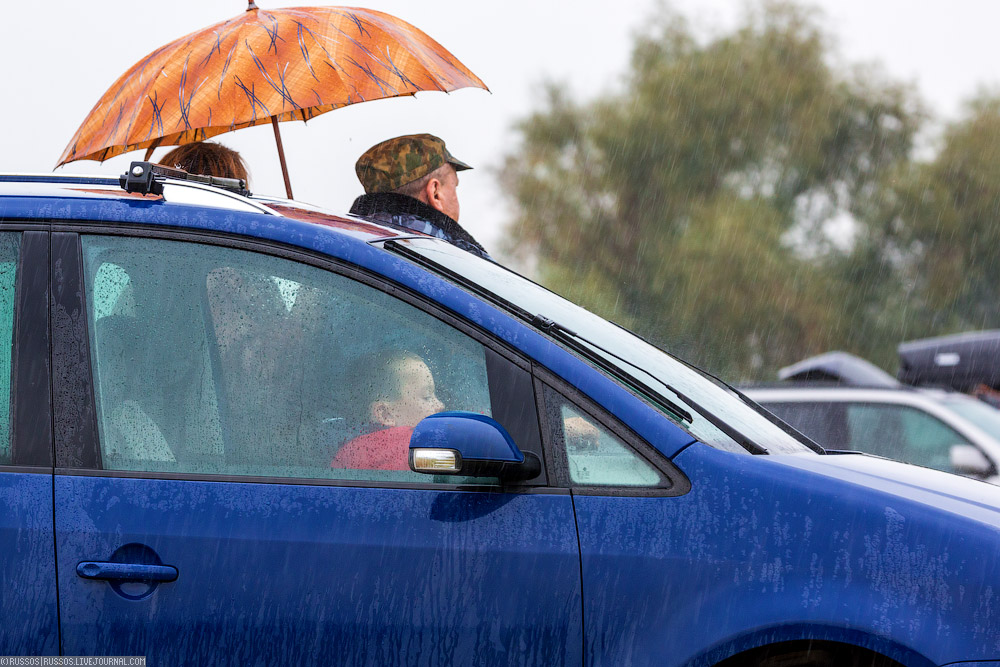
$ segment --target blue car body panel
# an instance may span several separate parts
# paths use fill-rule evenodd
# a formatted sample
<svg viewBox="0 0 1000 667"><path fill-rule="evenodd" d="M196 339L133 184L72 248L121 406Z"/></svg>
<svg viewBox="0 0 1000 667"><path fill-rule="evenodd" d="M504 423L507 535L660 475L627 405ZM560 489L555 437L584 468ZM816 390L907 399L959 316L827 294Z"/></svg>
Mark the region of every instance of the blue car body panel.
<svg viewBox="0 0 1000 667"><path fill-rule="evenodd" d="M567 494L516 494L306 485L57 476L56 486L63 652L68 655L146 655L152 664L184 664L192 660L219 665L332 664L371 665L453 664L458 665L581 665L582 633L579 560L571 497ZM156 585L132 584L123 593L147 597L129 600L107 582L77 577L75 568L80 561L106 561L124 544L142 544L179 572L176 581Z"/></svg>
<svg viewBox="0 0 1000 667"><path fill-rule="evenodd" d="M382 238L367 228L333 229L280 217L41 186L11 197L0 182L0 218L131 223L229 233L291 245L360 266L433 301L514 348L593 400L669 459L692 483L686 494L509 493L297 484L196 481L56 474L54 492L63 652L67 654L144 654L163 664L203 657L217 663L487 664L708 665L745 650L780 641L819 639L863 646L910 666L1000 660L1000 488L863 456L749 456L706 447L641 399L526 324L370 242ZM78 562L107 560L124 544L138 545L178 571L178 579L145 591L142 583L123 590L75 575ZM53 650L54 594L36 613L42 652ZM37 581L53 582L52 555L32 541ZM24 513L2 524L7 529L31 523ZM25 489L46 508L43 487Z"/></svg>
<svg viewBox="0 0 1000 667"><path fill-rule="evenodd" d="M980 484L994 499L995 507L966 522L934 504L948 498L923 489L914 498L903 479L923 477L923 469L862 456L736 456L700 444L689 447L674 461L693 481L689 494L672 498L575 497L584 579L586 662L591 665L709 665L731 654L776 641L809 638L846 642L876 650L908 665L941 664L963 658L990 659L1000 655L1000 609L989 583L977 588L967 582L996 582L1000 577L997 558L983 556L983 546L1000 542L1000 489ZM884 483L861 494L851 476L878 476Z"/></svg>
<svg viewBox="0 0 1000 667"><path fill-rule="evenodd" d="M54 543L52 517L52 474L0 472L0 564L3 574L3 585L0 589L0 608L3 612L3 621L0 625L0 651L5 655L58 655L58 616Z"/></svg>

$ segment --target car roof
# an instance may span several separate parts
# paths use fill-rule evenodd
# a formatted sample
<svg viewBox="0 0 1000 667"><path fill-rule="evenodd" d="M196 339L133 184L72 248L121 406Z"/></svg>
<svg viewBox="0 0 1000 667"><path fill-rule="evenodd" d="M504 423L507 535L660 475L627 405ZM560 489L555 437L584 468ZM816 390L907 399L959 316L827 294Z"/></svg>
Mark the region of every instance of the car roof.
<svg viewBox="0 0 1000 667"><path fill-rule="evenodd" d="M58 220L116 222L162 224L167 213L180 207L200 206L202 214L197 225L184 225L191 218L188 211L176 217L172 226L193 226L234 232L225 221L233 212L292 219L303 224L319 226L366 242L401 236L398 230L356 218L341 216L316 206L274 197L245 196L219 188L194 182L165 179L163 195L130 193L121 188L118 177L87 175L25 174L0 174L0 221L13 219L49 221ZM66 207L55 204L54 199L78 204Z"/></svg>
<svg viewBox="0 0 1000 667"><path fill-rule="evenodd" d="M866 360L843 351L831 351L805 359L786 367L779 369L778 376L781 380L811 380L820 379L860 386L898 387L900 383L885 371Z"/></svg>
<svg viewBox="0 0 1000 667"><path fill-rule="evenodd" d="M900 378L909 383L919 385L936 384L968 391L980 383L993 387L1000 385L1000 364L997 359L1000 348L1000 329L968 332L900 343L897 348L900 362Z"/></svg>
<svg viewBox="0 0 1000 667"><path fill-rule="evenodd" d="M935 390L935 396L930 392L907 387L894 388L880 387L862 387L850 385L839 385L831 383L801 382L799 383L777 383L744 387L741 390L756 401L805 401L828 400L842 401L857 400L872 400L899 403L910 403L931 400L936 400L954 392Z"/></svg>

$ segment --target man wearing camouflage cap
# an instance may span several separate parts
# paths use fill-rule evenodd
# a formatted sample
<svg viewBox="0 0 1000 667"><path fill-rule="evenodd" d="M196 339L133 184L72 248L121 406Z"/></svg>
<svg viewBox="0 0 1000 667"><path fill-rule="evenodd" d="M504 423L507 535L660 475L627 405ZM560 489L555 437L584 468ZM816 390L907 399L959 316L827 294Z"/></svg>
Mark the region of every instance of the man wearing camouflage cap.
<svg viewBox="0 0 1000 667"><path fill-rule="evenodd" d="M458 171L472 168L468 165L452 156L441 139L429 134L400 136L377 144L364 153L356 163L356 172L367 194L356 198L349 213L370 221L435 236L463 249L488 259L488 255L480 244L458 224L460 206L457 197Z"/></svg>

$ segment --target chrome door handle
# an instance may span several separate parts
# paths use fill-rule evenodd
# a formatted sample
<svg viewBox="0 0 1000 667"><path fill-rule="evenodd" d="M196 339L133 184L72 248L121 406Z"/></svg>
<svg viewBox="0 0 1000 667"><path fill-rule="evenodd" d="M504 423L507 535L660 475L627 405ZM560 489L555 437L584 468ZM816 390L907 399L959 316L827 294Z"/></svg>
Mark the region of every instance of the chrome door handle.
<svg viewBox="0 0 1000 667"><path fill-rule="evenodd" d="M76 569L78 576L89 579L141 582L169 582L177 579L178 571L176 567L165 565L156 565L110 562L83 561L79 563Z"/></svg>

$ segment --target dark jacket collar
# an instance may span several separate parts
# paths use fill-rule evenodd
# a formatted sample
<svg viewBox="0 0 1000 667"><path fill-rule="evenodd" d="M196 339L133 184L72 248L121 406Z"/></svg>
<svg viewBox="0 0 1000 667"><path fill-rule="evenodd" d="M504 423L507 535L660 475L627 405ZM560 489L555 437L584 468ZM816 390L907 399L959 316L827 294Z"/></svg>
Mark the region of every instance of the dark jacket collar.
<svg viewBox="0 0 1000 667"><path fill-rule="evenodd" d="M350 214L382 223L409 229L405 223L406 218L414 218L428 223L443 233L442 238L459 247L484 257L489 258L482 246L456 221L438 210L412 197L396 193L376 193L361 195L355 200L350 210Z"/></svg>
<svg viewBox="0 0 1000 667"><path fill-rule="evenodd" d="M393 215L401 214L406 215L412 215L442 227L449 224L454 225L459 224L450 217L415 198L405 195L394 193L377 193L361 195L357 198L350 209L350 213L361 217L382 213Z"/></svg>

